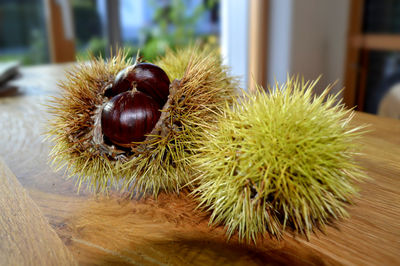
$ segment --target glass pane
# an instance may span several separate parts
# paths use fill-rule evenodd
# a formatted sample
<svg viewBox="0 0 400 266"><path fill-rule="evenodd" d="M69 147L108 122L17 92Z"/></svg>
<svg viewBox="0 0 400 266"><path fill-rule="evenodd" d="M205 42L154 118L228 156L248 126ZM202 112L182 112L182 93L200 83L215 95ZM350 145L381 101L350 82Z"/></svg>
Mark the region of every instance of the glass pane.
<svg viewBox="0 0 400 266"><path fill-rule="evenodd" d="M378 113L380 105L385 95L400 82L400 52L369 51L368 55L368 67L366 87L365 96L365 111L371 113Z"/></svg>
<svg viewBox="0 0 400 266"><path fill-rule="evenodd" d="M44 6L42 0L0 0L0 61L12 61L16 60L26 65L45 63L49 61L49 57L46 27L45 25Z"/></svg>
<svg viewBox="0 0 400 266"><path fill-rule="evenodd" d="M400 1L396 0L366 0L364 8L364 33L400 33Z"/></svg>
<svg viewBox="0 0 400 266"><path fill-rule="evenodd" d="M104 1L94 0L73 0L72 5L74 20L76 49L77 57L83 59L88 58L88 51L90 51L96 56L105 56L106 54L107 41L105 31L106 33L106 13Z"/></svg>
<svg viewBox="0 0 400 266"><path fill-rule="evenodd" d="M124 47L130 47L132 51L136 51L140 47L141 53L146 60L151 60L165 52L166 47L181 47L197 41L210 44L217 44L219 33L219 5L218 1L212 0L171 0L157 1L139 0L135 1L125 0L120 0L121 34Z"/></svg>
<svg viewBox="0 0 400 266"><path fill-rule="evenodd" d="M136 55L138 49L140 48L141 54L145 59L150 61L156 57L163 54L167 47L181 47L197 41L214 45L217 45L219 36L219 1L215 0L165 0L161 1L149 0L120 0L114 2L119 4L119 14L121 38L122 43L119 45L128 48L132 56ZM87 51L89 50L95 55L108 55L109 46L107 38L107 17L106 0L73 0L72 4L74 15L77 50L78 57L83 58L87 58Z"/></svg>

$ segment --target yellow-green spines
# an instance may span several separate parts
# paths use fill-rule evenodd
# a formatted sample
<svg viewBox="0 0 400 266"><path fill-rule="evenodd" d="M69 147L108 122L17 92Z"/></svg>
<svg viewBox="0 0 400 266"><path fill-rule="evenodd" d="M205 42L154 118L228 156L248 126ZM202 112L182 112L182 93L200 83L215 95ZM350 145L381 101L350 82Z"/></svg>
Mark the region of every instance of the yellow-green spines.
<svg viewBox="0 0 400 266"><path fill-rule="evenodd" d="M63 93L50 104L50 110L53 115L50 121L49 137L54 144L51 154L52 163L59 169L66 167L69 177L76 176L78 185L85 183L94 191L106 191L112 186L119 187L133 193L157 195L162 190L176 192L191 179L187 155L192 155L193 132L201 131L201 122L211 123L222 109L226 102L232 99L236 86L234 79L227 74L227 69L222 65L218 52L208 49L201 51L197 46L175 51L168 51L165 57L156 62L168 75L172 82L169 99L163 109L160 121L145 141L132 148L131 152L124 152L102 142L102 135L95 123L104 100L103 91L106 85L112 82L118 72L128 66L133 64L132 60L128 60L122 51L110 60L94 59L89 63L82 63L66 75L66 81L59 85Z"/></svg>
<svg viewBox="0 0 400 266"><path fill-rule="evenodd" d="M353 158L356 146L355 138L359 136L359 128L351 128L349 124L352 114L341 105L335 105L335 96L327 96L328 90L318 97L312 96L312 89L316 82L304 82L292 78L282 86L266 92L259 88L255 93L250 93L226 108L216 125L203 132L199 140L198 152L193 160L198 170L198 179L199 185L194 192L203 208L211 211L211 224L225 224L229 236L238 231L240 239L255 240L258 235L267 233L280 238L286 226L290 226L295 232L308 235L315 227L323 226L331 218L339 218L346 215L345 206L355 191L354 182L363 176Z"/></svg>

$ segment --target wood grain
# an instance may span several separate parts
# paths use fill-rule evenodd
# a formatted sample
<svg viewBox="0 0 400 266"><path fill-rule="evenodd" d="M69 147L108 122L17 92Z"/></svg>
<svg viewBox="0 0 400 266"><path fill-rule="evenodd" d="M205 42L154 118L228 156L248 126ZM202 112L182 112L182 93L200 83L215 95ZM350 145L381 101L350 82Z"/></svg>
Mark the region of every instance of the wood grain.
<svg viewBox="0 0 400 266"><path fill-rule="evenodd" d="M351 42L353 47L361 49L375 50L388 51L400 51L400 34L362 34L356 35L352 37Z"/></svg>
<svg viewBox="0 0 400 266"><path fill-rule="evenodd" d="M347 44L346 61L345 65L346 69L345 76L345 89L343 95L345 104L349 107L354 107L357 103L358 91L357 84L358 80L358 76L360 69L359 60L360 56L360 52L359 47L354 46L353 41L354 36L359 36L362 31L363 16L363 12L365 0L350 0L350 7L348 24L347 39Z"/></svg>
<svg viewBox="0 0 400 266"><path fill-rule="evenodd" d="M67 39L64 24L63 15L61 1L51 0L44 0L43 3L45 7L46 11L46 21L49 44L51 57L52 62L57 63L66 62L70 62L75 61L75 39ZM68 8L72 9L70 1L65 1Z"/></svg>
<svg viewBox="0 0 400 266"><path fill-rule="evenodd" d="M59 92L55 81L63 78L63 71L69 65L22 68L23 77L12 84L18 89L0 98L0 154L25 188L78 262L83 265L108 264L161 265L165 264L180 265L264 265L268 264L273 265L396 265L400 264L400 166L400 121L358 113L353 121L353 125L370 124L370 131L360 141L364 155L356 157L371 179L359 184L360 194L349 208L350 218L336 222L323 233L318 231L308 241L301 237L293 237L288 234L282 242L267 237L255 244L239 244L235 235L230 241L226 240L224 228L220 227L212 228L208 226L208 214L195 211L196 202L185 193L178 195L170 195L162 194L157 201L150 199L131 200L115 191L108 196L91 196L84 191L78 194L74 185L74 180L65 180L61 173L54 173L47 164L48 143L42 141L43 123L46 118L45 108L40 105Z"/></svg>
<svg viewBox="0 0 400 266"><path fill-rule="evenodd" d="M269 4L270 6L269 0L251 0L249 3L249 21L248 30L249 34L248 39L248 70L249 68L248 75L249 76L248 85L249 90L256 90L256 85L264 87L262 88L267 88L267 61L268 42L267 38L268 34L268 22Z"/></svg>
<svg viewBox="0 0 400 266"><path fill-rule="evenodd" d="M55 232L48 223L37 206L27 194L16 178L0 158L0 260L0 264L5 265L55 265L61 263L64 265L76 265L74 258Z"/></svg>

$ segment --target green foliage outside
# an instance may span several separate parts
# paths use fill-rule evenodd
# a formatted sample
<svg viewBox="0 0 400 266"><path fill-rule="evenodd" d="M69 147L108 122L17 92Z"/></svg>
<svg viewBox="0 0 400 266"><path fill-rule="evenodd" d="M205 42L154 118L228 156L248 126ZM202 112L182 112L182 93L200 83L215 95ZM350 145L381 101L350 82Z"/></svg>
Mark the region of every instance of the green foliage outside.
<svg viewBox="0 0 400 266"><path fill-rule="evenodd" d="M162 5L159 1L151 0L151 5L155 10L153 20L155 25L143 28L144 43L140 48L141 55L147 60L152 61L157 57L164 55L167 47L176 48L184 47L196 41L202 44L217 45L217 38L213 35L196 36L195 28L202 15L217 4L219 0L208 0L197 6L192 13L188 13L186 9L187 0L171 0L168 5ZM14 47L18 44L30 47L22 52L18 51L0 55L0 61L19 61L25 65L45 63L49 61L48 44L44 22L41 16L41 5L36 1L23 3L23 5L7 4L0 6L0 14L7 23L0 26L0 43L4 47ZM89 0L78 1L74 0L72 4L75 22L75 31L76 35L77 57L82 60L88 59L90 54L103 57L107 56L108 45L106 39L102 37L100 19L96 9L96 2ZM139 46L124 42L123 46L132 57L136 56Z"/></svg>
<svg viewBox="0 0 400 266"><path fill-rule="evenodd" d="M167 48L170 47L174 49L184 47L194 42L200 42L200 44L217 45L217 38L213 35L209 35L197 36L194 29L202 15L207 11L212 9L218 2L218 0L208 0L197 6L191 14L186 13L186 4L187 0L171 0L168 5L161 5L159 1L152 0L151 5L155 10L153 19L155 26L143 28L142 32L146 38L144 44L140 49L141 56L149 61L153 61L156 57L164 55ZM106 56L105 52L107 49L107 41L103 38L95 37L90 39L87 49L81 49L78 53L78 58L83 59L88 59L90 54L97 56ZM124 43L123 47L128 50L129 56L135 57L139 48L131 43Z"/></svg>
<svg viewBox="0 0 400 266"><path fill-rule="evenodd" d="M154 17L154 21L158 26L155 28L145 28L144 31L146 38L146 42L142 50L143 57L150 60L159 55L163 55L165 52L167 47L180 48L186 46L195 40L202 43L206 43L214 38L208 35L204 36L197 36L194 30L201 16L208 10L212 9L217 2L217 0L208 0L197 6L191 14L187 14L185 2L184 0L171 0L170 4L166 6L160 6L159 1L151 1L152 6L156 9Z"/></svg>
<svg viewBox="0 0 400 266"><path fill-rule="evenodd" d="M0 55L0 62L9 61L18 61L25 65L38 64L48 62L49 58L46 31L44 23L44 12L41 0L26 0L24 1L19 1L18 3L10 1L0 3L0 48L4 49L9 52Z"/></svg>

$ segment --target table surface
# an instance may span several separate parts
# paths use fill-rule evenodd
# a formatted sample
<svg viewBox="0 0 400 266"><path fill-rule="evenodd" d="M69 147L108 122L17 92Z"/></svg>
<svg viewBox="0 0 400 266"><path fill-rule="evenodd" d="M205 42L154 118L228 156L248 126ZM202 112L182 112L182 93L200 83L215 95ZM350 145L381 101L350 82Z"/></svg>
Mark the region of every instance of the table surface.
<svg viewBox="0 0 400 266"><path fill-rule="evenodd" d="M360 193L354 205L348 207L350 218L338 221L324 232L315 232L308 241L302 237L293 237L288 234L282 242L266 237L256 244L239 244L236 237L227 242L223 227L209 228L207 214L194 210L196 203L184 193L177 195L161 194L157 201L151 198L132 200L116 192L108 196L94 196L82 191L78 194L73 180L63 178L63 173L54 173L47 164L49 144L43 141L44 126L47 118L46 109L43 105L52 96L58 94L57 81L63 79L65 70L70 64L21 68L21 77L11 83L11 89L0 94L0 155L36 204L66 246L80 264L106 264L113 263L143 265L186 264L201 265L205 264L214 265L228 264L233 265L298 264L324 264L391 265L400 264L400 121L357 113L352 125L370 124L370 131L360 141L364 155L360 155L356 159L372 179L360 184Z"/></svg>

